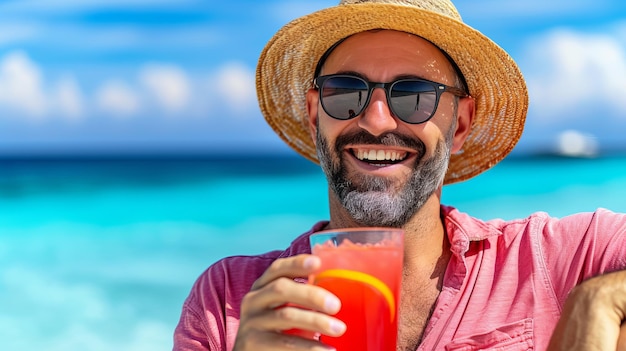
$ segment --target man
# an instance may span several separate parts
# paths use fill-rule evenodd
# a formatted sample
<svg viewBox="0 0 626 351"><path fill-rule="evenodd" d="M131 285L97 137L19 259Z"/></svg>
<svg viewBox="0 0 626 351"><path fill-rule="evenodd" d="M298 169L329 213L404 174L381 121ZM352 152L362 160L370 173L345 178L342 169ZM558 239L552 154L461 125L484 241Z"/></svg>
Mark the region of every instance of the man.
<svg viewBox="0 0 626 351"><path fill-rule="evenodd" d="M504 51L486 37L462 23L453 5L448 0L345 1L338 6L297 19L280 30L263 50L257 72L257 85L261 108L269 124L292 147L307 158L320 163L329 181L330 221L319 222L310 231L295 239L288 249L257 256L227 258L210 267L196 282L185 304L175 335L175 350L328 350L319 340L282 332L294 328L327 335L341 335L347 326L332 315L340 309L341 301L324 289L301 282L321 264L309 251L308 235L323 229L368 226L402 227L405 231L405 257L400 305L398 350L548 350L613 350L626 344L618 335L626 314L626 216L603 210L557 219L541 214L510 222L477 220L439 202L443 185L467 179L493 166L510 152L521 135L527 108L527 91L518 67Z"/></svg>

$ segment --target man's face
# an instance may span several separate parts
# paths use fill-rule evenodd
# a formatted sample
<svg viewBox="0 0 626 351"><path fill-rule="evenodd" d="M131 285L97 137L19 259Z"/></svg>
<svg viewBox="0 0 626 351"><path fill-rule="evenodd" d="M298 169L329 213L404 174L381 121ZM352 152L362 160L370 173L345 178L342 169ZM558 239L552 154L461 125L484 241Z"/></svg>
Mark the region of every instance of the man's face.
<svg viewBox="0 0 626 351"><path fill-rule="evenodd" d="M307 95L309 111L320 163L326 174L330 186L340 203L357 222L366 226L387 226L400 227L406 223L442 185L451 151L454 147L456 100L452 94L442 94L436 114L427 122L420 124L408 124L391 115L384 90L376 88L372 93L369 105L358 117L348 120L336 120L326 114L319 103L319 96L311 92ZM373 31L357 34L347 39L332 52L323 66L322 75L341 73L358 75L370 81L389 82L402 77L413 77L422 78L454 86L454 76L449 63L438 49L428 42L416 36L394 31Z"/></svg>

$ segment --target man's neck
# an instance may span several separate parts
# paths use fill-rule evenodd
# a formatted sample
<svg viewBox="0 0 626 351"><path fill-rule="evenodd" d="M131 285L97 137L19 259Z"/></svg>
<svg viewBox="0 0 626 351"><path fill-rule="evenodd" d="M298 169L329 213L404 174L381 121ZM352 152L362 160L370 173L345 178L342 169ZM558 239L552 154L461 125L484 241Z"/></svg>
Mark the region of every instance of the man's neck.
<svg viewBox="0 0 626 351"><path fill-rule="evenodd" d="M403 228L405 231L405 248L404 252L405 256L404 261L405 269L413 267L429 267L438 262L441 257L449 252L449 244L441 214L441 208L438 196L433 195L425 204L411 219Z"/></svg>
<svg viewBox="0 0 626 351"><path fill-rule="evenodd" d="M425 328L429 320L439 294L442 288L444 275L451 255L450 246L441 214L440 190L430 197L424 205L403 227L405 231L404 250L404 257L398 341L398 350L415 350L423 338ZM334 229L361 226L345 210L338 201L330 201L331 220L326 229ZM331 199L335 194L330 193Z"/></svg>
<svg viewBox="0 0 626 351"><path fill-rule="evenodd" d="M448 242L441 216L440 193L436 191L426 202L414 216L402 227L405 231L405 260L405 267L414 266L428 266L437 261L449 248ZM362 225L353 219L334 197L332 190L329 195L331 196L330 207L331 220L325 229L331 229L361 227Z"/></svg>
<svg viewBox="0 0 626 351"><path fill-rule="evenodd" d="M415 350L421 342L424 335L424 331L435 307L438 296L442 289L445 272L451 256L450 246L441 215L441 208L438 196L433 196L405 227L405 251L402 283L399 332L398 339L398 350Z"/></svg>

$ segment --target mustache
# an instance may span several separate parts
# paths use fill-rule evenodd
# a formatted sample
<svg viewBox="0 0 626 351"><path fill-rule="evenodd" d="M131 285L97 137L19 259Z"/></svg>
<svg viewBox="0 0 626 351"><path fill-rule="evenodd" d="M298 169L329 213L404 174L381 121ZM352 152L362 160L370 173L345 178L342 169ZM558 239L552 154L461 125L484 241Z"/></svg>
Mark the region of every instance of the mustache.
<svg viewBox="0 0 626 351"><path fill-rule="evenodd" d="M338 136L335 143L336 152L340 153L348 144L380 145L394 147L401 147L415 150L418 155L423 155L426 149L425 145L421 139L414 137L410 137L392 132L384 133L379 136L375 136L363 130L358 130Z"/></svg>

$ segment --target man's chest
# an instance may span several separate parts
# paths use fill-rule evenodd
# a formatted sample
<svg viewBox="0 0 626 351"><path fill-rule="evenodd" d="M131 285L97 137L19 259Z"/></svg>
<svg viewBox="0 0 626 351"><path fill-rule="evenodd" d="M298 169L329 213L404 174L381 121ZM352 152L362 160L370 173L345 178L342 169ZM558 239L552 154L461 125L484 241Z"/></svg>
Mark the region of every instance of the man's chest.
<svg viewBox="0 0 626 351"><path fill-rule="evenodd" d="M415 351L421 340L433 310L439 294L436 283L431 286L422 287L419 291L403 291L400 304L400 315L398 337L398 345L397 350L402 351Z"/></svg>

